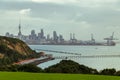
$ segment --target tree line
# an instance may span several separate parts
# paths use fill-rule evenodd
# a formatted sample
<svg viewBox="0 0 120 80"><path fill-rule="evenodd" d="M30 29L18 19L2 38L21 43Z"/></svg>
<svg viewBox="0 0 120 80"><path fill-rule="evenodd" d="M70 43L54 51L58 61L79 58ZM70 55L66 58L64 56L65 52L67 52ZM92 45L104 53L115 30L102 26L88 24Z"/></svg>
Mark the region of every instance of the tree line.
<svg viewBox="0 0 120 80"><path fill-rule="evenodd" d="M83 65L81 65L71 60L64 60L60 61L60 63L58 63L47 68L43 69L40 69L42 68L36 66L36 65L31 64L19 65L10 65L0 66L0 71L8 71L12 72L10 71L15 72L27 72L42 73L64 73L68 74L66 73L75 74L91 74L95 75L93 74L98 75L107 75L116 76L120 76L120 71L116 71L114 68L110 69L104 69L100 71L98 71L95 69L93 69Z"/></svg>

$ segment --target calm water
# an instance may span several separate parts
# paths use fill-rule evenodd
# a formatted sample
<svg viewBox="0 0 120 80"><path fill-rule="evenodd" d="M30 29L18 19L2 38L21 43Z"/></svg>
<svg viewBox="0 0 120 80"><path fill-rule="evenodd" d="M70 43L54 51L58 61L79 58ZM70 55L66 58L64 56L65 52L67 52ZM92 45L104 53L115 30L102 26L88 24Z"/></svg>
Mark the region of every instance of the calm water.
<svg viewBox="0 0 120 80"><path fill-rule="evenodd" d="M120 54L120 44L119 44L115 46L69 46L53 45L30 45L30 46L33 50L36 49L40 49L51 50L60 51L69 52L78 53L82 55L116 55ZM79 58L79 59L77 58L71 59L81 64L83 64L89 67L94 68L98 70L101 70L107 68L114 68L118 70L120 70L120 57L115 57L117 58L113 57L115 58ZM57 63L61 61L60 59L56 59L56 60L51 61L44 63L43 63L39 65L38 66L42 68L45 68L52 65ZM55 53L51 52L44 52L47 54L53 54L53 56L71 56L71 55L70 54ZM74 56L76 55L72 55L72 56Z"/></svg>

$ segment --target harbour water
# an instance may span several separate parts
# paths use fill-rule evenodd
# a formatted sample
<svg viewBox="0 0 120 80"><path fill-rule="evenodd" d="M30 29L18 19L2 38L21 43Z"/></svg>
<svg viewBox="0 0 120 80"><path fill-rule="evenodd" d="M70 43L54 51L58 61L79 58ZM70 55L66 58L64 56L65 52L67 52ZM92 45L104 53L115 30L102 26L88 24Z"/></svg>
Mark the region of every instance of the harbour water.
<svg viewBox="0 0 120 80"><path fill-rule="evenodd" d="M50 50L61 51L65 52L78 53L82 55L83 56L99 55L120 55L120 44L115 45L117 46L72 46L62 45L64 46L60 45L30 45L30 46L33 50L37 49ZM107 68L115 68L116 70L120 70L120 57L110 57L106 58L102 57L104 58L74 58L70 59L73 60L79 63L80 64L86 65L86 66L97 69L97 70L101 70ZM62 60L60 59L57 59L43 63L39 65L38 66L42 68L43 68L43 69L55 64L60 62ZM56 56L75 56L77 55L67 54L59 53L49 52L43 51L47 54L51 54L55 57ZM40 52L39 50L38 52Z"/></svg>

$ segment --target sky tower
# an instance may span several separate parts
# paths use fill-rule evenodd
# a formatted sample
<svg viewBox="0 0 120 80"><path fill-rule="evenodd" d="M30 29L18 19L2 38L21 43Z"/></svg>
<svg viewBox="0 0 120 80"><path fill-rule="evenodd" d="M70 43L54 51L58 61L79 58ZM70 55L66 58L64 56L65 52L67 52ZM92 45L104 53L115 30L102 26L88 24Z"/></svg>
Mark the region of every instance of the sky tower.
<svg viewBox="0 0 120 80"><path fill-rule="evenodd" d="M19 29L18 36L21 36L22 35L21 30L21 20L19 20Z"/></svg>

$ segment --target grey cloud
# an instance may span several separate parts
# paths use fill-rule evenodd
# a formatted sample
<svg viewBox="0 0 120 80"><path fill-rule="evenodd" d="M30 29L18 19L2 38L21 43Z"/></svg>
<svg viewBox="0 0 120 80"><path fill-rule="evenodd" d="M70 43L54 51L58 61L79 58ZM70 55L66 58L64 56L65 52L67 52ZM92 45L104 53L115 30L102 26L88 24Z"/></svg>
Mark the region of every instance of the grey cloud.
<svg viewBox="0 0 120 80"><path fill-rule="evenodd" d="M120 3L110 5L104 5L103 7L95 8L82 7L69 4L63 4L47 3L49 2L45 3L40 3L24 2L15 2L13 1L9 2L5 2L1 1L0 4L0 9L3 10L9 11L12 10L16 10L18 11L22 9L26 9L30 8L31 10L31 12L30 17L34 17L47 19L52 20L60 20L58 19L65 20L73 20L73 21L78 23L82 21L86 21L92 24L99 25L118 24L118 22L120 18L120 14L119 14L120 12L119 11L115 11L114 8L118 8L120 7L119 5Z"/></svg>
<svg viewBox="0 0 120 80"><path fill-rule="evenodd" d="M53 30L57 30L66 35L67 37L68 32L74 32L78 34L78 36L84 36L86 37L89 33L93 32L98 33L101 35L102 35L104 31L105 35L107 31L108 34L110 32L111 34L110 30L113 30L111 27L114 26L119 26L120 24L119 25L120 17L120 12L115 10L120 8L120 3L109 5L105 5L101 7L90 8L88 7L82 7L78 5L69 4L65 4L47 3L40 3L24 2L17 2L11 1L7 2L0 1L0 12L1 16L4 15L3 16L1 19L1 26L7 26L2 28L5 29L0 31L3 33L8 29L8 27L12 29L12 28L8 26L15 26L14 28L18 25L17 21L19 16L18 15L14 15L14 11L19 11L23 9L31 9L30 15L26 17L29 19L23 19L23 23L21 24L27 24L31 25L28 30L34 29L35 28L32 26L47 25L53 26L48 28L45 29ZM9 14L4 14L4 11L8 12L13 11L12 15L8 13ZM42 23L42 19L38 19L40 18L46 19L48 20L48 23L43 21ZM90 28L88 25L89 28L87 28L86 24L90 24ZM85 26L84 24L83 26L81 22L86 22ZM10 18L5 19L4 17L8 16L7 17L11 16L10 17ZM35 27L36 29L40 29L40 27ZM53 21L52 23L49 23L49 21ZM119 30L117 27L117 29L115 28L114 30ZM81 23L79 24L74 24L76 23ZM91 26L95 26L96 27L91 27ZM13 32L15 31L10 30ZM4 18L4 20L2 19L2 18ZM103 27L107 26L106 27L106 28ZM54 26L55 24L55 27L53 27ZM82 35L85 34L87 35ZM7 25L6 23L7 21ZM64 27L64 31L63 29ZM104 29L106 30L103 30Z"/></svg>
<svg viewBox="0 0 120 80"><path fill-rule="evenodd" d="M34 17L40 17L47 18L60 17L58 18L65 17L70 15L74 15L76 11L76 8L69 5L62 5L51 3L39 3L25 2L0 2L0 9L3 10L9 10L7 11L12 10L18 10L30 8L32 11L31 16Z"/></svg>
<svg viewBox="0 0 120 80"><path fill-rule="evenodd" d="M0 1L0 9L3 10L18 10L26 8L27 8L31 7L29 6L33 4L29 2L12 2L14 1L8 2L4 1Z"/></svg>

